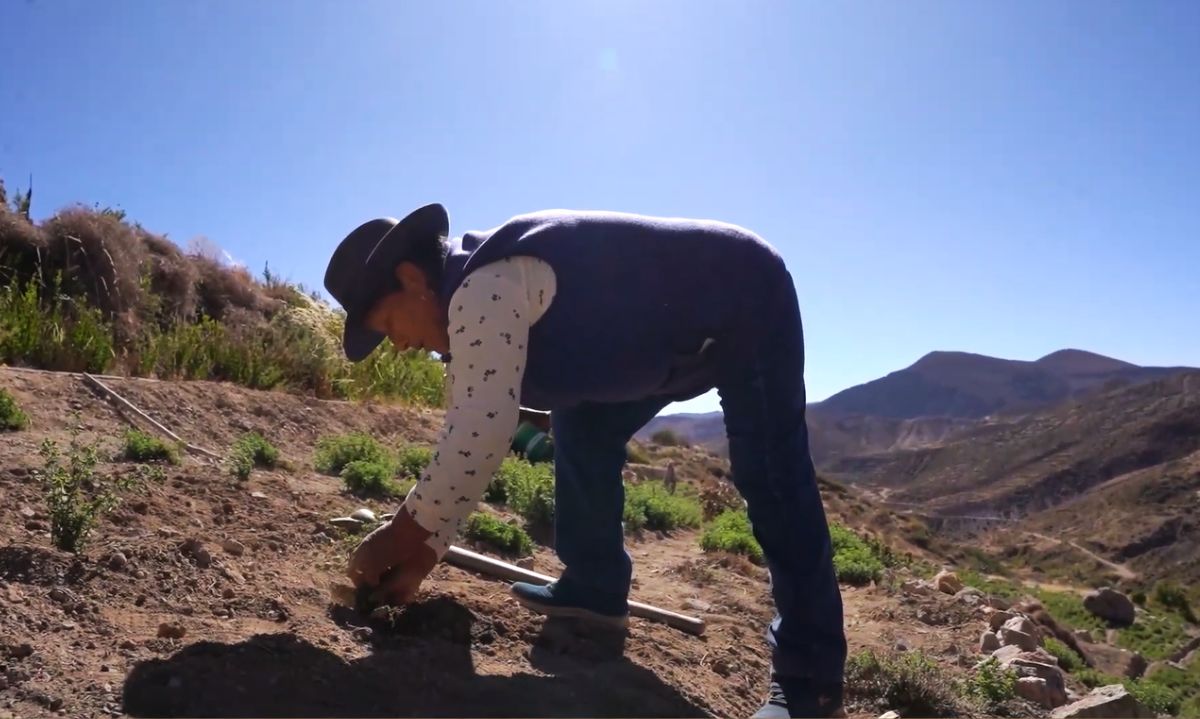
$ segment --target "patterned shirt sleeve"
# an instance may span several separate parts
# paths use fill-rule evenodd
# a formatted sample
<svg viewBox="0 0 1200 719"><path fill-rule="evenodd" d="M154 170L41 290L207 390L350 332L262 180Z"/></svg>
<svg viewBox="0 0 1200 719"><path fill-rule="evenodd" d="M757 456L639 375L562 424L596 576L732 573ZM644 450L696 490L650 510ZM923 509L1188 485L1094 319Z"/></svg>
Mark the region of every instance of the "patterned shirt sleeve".
<svg viewBox="0 0 1200 719"><path fill-rule="evenodd" d="M418 524L434 534L427 542L440 557L445 554L468 515L475 509L495 471L509 450L518 421L521 384L526 360L526 345L531 324L540 317L548 302L545 291L534 291L545 287L544 267L531 265L524 258L502 261L480 268L467 277L449 301L450 360L447 373L450 402L441 434L430 464L406 499L406 506ZM530 269L543 273L530 282Z"/></svg>

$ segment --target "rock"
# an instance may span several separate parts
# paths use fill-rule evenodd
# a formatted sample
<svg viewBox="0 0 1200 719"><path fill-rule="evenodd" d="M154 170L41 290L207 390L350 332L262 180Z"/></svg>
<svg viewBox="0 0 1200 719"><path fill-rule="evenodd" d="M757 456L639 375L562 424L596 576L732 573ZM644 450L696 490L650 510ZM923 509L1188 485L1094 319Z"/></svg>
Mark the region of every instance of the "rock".
<svg viewBox="0 0 1200 719"><path fill-rule="evenodd" d="M182 639L186 634L186 628L177 623L164 622L158 626L157 636L160 638L173 639Z"/></svg>
<svg viewBox="0 0 1200 719"><path fill-rule="evenodd" d="M250 496L255 499L264 500L268 497L262 492L254 491L256 492L252 492Z"/></svg>
<svg viewBox="0 0 1200 719"><path fill-rule="evenodd" d="M993 632L989 631L985 631L981 636L979 647L980 653L989 654L1002 647L999 637Z"/></svg>
<svg viewBox="0 0 1200 719"><path fill-rule="evenodd" d="M948 594L955 594L963 589L964 585L955 572L948 570L943 570L934 577L933 583L939 591Z"/></svg>
<svg viewBox="0 0 1200 719"><path fill-rule="evenodd" d="M1088 593L1083 600L1084 607L1093 614L1103 619L1122 625L1128 625L1134 622L1136 614L1133 602L1125 595L1109 587L1105 587Z"/></svg>
<svg viewBox="0 0 1200 719"><path fill-rule="evenodd" d="M1151 719L1156 715L1137 700L1121 685L1111 685L1095 689L1081 700L1061 707L1051 713L1051 719L1127 719Z"/></svg>
<svg viewBox="0 0 1200 719"><path fill-rule="evenodd" d="M895 651L902 652L908 651L910 647L910 642L903 639L897 639L894 644L893 647Z"/></svg>
<svg viewBox="0 0 1200 719"><path fill-rule="evenodd" d="M1169 657L1170 661L1180 662L1186 665L1190 663L1189 654L1194 659L1193 653L1200 649L1200 636L1195 636L1183 646Z"/></svg>
<svg viewBox="0 0 1200 719"><path fill-rule="evenodd" d="M1094 640L1091 634L1088 630L1077 630L1072 633L1074 637L1078 642L1092 643Z"/></svg>
<svg viewBox="0 0 1200 719"><path fill-rule="evenodd" d="M329 524L347 531L356 532L362 529L363 523L356 519L349 517L337 517L329 520Z"/></svg>
<svg viewBox="0 0 1200 719"><path fill-rule="evenodd" d="M1002 611L1008 610L1011 606L1011 602L999 596L992 595L987 597L987 605L995 609Z"/></svg>
<svg viewBox="0 0 1200 719"><path fill-rule="evenodd" d="M917 611L916 618L923 623L932 626L937 626L944 625L949 623L947 617L940 612L934 611L927 607L922 607Z"/></svg>
<svg viewBox="0 0 1200 719"><path fill-rule="evenodd" d="M1022 650L1018 646L1002 646L998 649L992 652L992 657L1002 664L1021 654Z"/></svg>
<svg viewBox="0 0 1200 719"><path fill-rule="evenodd" d="M983 592L976 588L972 587L965 587L953 595L955 600L969 606L977 606L983 604L985 600L985 596Z"/></svg>
<svg viewBox="0 0 1200 719"><path fill-rule="evenodd" d="M367 508L359 508L349 515L352 518L364 523L374 523L378 521L374 512Z"/></svg>
<svg viewBox="0 0 1200 719"><path fill-rule="evenodd" d="M922 580L915 579L905 580L901 587L906 594L917 596L931 596L937 592L936 588L931 584Z"/></svg>
<svg viewBox="0 0 1200 719"><path fill-rule="evenodd" d="M877 719L901 719L901 715L894 711L890 710L880 715Z"/></svg>
<svg viewBox="0 0 1200 719"><path fill-rule="evenodd" d="M389 522L394 518L395 514L393 513L385 513L380 516L380 522Z"/></svg>
<svg viewBox="0 0 1200 719"><path fill-rule="evenodd" d="M1005 611L996 611L988 617L989 626L993 632L998 632L1001 627L1010 620L1016 617L1017 615L1013 613Z"/></svg>
<svg viewBox="0 0 1200 719"><path fill-rule="evenodd" d="M124 569L128 564L128 559L126 555L120 551L116 551L109 555L107 559L107 564L111 569L118 570Z"/></svg>
<svg viewBox="0 0 1200 719"><path fill-rule="evenodd" d="M32 645L26 642L10 646L8 652L11 657L19 659L31 656L34 652Z"/></svg>
<svg viewBox="0 0 1200 719"><path fill-rule="evenodd" d="M121 649L128 650L130 651L138 648L138 644L130 640L125 640L119 645Z"/></svg>
<svg viewBox="0 0 1200 719"><path fill-rule="evenodd" d="M1157 661L1150 663L1141 677L1145 679L1150 679L1159 674L1169 671L1186 671L1185 666L1174 662L1165 661Z"/></svg>
<svg viewBox="0 0 1200 719"><path fill-rule="evenodd" d="M54 587L49 593L49 598L55 602L64 603L74 601L74 597L66 590L60 587Z"/></svg>
<svg viewBox="0 0 1200 719"><path fill-rule="evenodd" d="M1022 615L1018 615L1006 621L1002 626L1002 630L1003 628L1013 629L1038 638L1040 637L1040 631L1036 624L1030 619Z"/></svg>
<svg viewBox="0 0 1200 719"><path fill-rule="evenodd" d="M352 631L352 635L355 640L362 641L369 641L373 634L373 630L369 627L358 627Z"/></svg>
<svg viewBox="0 0 1200 719"><path fill-rule="evenodd" d="M225 539L222 543L222 549L229 554L240 557L245 553L245 545L233 539Z"/></svg>
<svg viewBox="0 0 1200 719"><path fill-rule="evenodd" d="M1120 677L1137 678L1143 674L1147 667L1147 662L1140 654L1121 648L1105 644L1093 644L1089 645L1081 645L1096 670L1102 673Z"/></svg>
<svg viewBox="0 0 1200 719"><path fill-rule="evenodd" d="M179 548L182 554L190 557L196 564L199 568L206 568L210 566L212 562L212 558L211 554L201 541L195 538L189 538L182 543Z"/></svg>
<svg viewBox="0 0 1200 719"><path fill-rule="evenodd" d="M1018 696L1047 708L1053 708L1049 686L1045 679L1038 677L1019 677L1015 686L1015 692Z"/></svg>
<svg viewBox="0 0 1200 719"><path fill-rule="evenodd" d="M690 609L701 612L712 612L712 605L705 601L695 598L689 598L684 601L684 606Z"/></svg>
<svg viewBox="0 0 1200 719"><path fill-rule="evenodd" d="M528 570L532 570L535 565L535 561L533 557L524 557L519 559L515 562L516 566Z"/></svg>
<svg viewBox="0 0 1200 719"><path fill-rule="evenodd" d="M27 507L22 507L18 512L21 517L25 519L33 519L37 517L36 511L31 508Z"/></svg>
<svg viewBox="0 0 1200 719"><path fill-rule="evenodd" d="M1016 629L1006 626L1001 628L999 634L999 638L1002 645L1007 646L1015 646L1019 648L1023 651L1032 651L1039 646L1037 639L1032 635Z"/></svg>

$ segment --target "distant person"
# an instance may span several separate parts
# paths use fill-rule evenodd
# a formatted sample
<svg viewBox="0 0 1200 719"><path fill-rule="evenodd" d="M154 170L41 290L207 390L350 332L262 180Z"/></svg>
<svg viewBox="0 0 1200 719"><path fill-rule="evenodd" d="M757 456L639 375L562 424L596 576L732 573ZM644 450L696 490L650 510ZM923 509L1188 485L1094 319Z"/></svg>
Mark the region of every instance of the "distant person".
<svg viewBox="0 0 1200 719"><path fill-rule="evenodd" d="M677 481L674 461L669 461L664 474L664 485L669 494L675 494Z"/></svg>
<svg viewBox="0 0 1200 719"><path fill-rule="evenodd" d="M726 223L599 212L546 211L514 217L498 227L449 241L447 212L436 203L416 210L402 220L374 219L353 230L337 247L326 270L325 287L347 312L343 349L351 360L363 360L386 337L400 350L419 348L439 353L448 366L449 409L433 459L394 517L363 540L350 559L348 574L358 587L376 588L375 596L394 603L408 602L449 546L506 454L524 406L550 411L556 479L555 548L565 567L562 578L546 587L517 582L511 591L521 604L544 615L577 617L624 627L633 565L624 547L622 470L630 437L667 405L717 388L724 411L732 469L768 564L778 614L766 634L773 653L770 696L757 717L840 715L846 647L842 603L833 568L830 536L810 457L805 418L804 355L801 320L792 278L776 250L750 231Z"/></svg>

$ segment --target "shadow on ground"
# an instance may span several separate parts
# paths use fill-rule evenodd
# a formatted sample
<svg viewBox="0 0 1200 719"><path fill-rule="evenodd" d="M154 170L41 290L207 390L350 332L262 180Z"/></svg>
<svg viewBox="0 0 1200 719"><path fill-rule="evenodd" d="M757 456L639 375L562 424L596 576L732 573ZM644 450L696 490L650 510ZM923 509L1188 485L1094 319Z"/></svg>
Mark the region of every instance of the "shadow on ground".
<svg viewBox="0 0 1200 719"><path fill-rule="evenodd" d="M651 672L624 658L624 634L582 635L574 625L547 621L536 638L528 661L548 677L523 672L515 665L512 676L478 675L472 661L471 644L505 642L503 625L478 622L470 610L447 598L417 604L373 631L371 656L349 662L290 633L258 635L237 644L201 642L187 646L170 658L145 661L134 667L124 686L124 712L134 716L270 717L384 716L462 717L554 716L673 717L707 715ZM355 622L350 610L333 609L330 619L346 627Z"/></svg>

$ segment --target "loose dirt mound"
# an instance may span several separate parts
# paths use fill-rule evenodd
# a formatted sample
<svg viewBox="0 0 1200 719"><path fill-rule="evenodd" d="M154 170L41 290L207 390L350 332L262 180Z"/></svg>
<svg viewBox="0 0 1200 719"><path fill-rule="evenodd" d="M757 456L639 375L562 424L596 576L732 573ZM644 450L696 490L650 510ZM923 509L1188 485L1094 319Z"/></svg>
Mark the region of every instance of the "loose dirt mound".
<svg viewBox="0 0 1200 719"><path fill-rule="evenodd" d="M763 630L772 613L765 571L700 553L694 533L631 539L637 599L706 617L709 633L700 639L637 619L626 638L535 618L509 599L506 585L445 566L436 569L419 602L389 619L371 620L330 604L328 585L339 577L347 546L325 520L363 505L332 479L311 471L311 448L320 435L363 430L396 444L433 441L440 418L437 412L323 401L214 384L113 380L111 386L190 442L224 454L243 431L262 431L295 466L291 471L257 471L240 484L219 464L193 458L125 495L122 505L102 519L83 557L51 550L44 507L33 471L41 464L36 448L45 437L64 445L71 425L108 444L101 474L128 471L128 465L112 460L127 422L76 377L0 369L0 385L12 392L31 417L30 430L0 437L0 715L161 716L748 716L762 699L769 670ZM931 626L916 620L918 609L881 588L844 589L852 647L891 647L897 640L958 663L977 632L976 626ZM552 574L561 569L550 550L539 547L533 569Z"/></svg>

